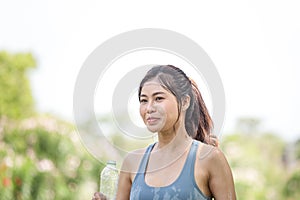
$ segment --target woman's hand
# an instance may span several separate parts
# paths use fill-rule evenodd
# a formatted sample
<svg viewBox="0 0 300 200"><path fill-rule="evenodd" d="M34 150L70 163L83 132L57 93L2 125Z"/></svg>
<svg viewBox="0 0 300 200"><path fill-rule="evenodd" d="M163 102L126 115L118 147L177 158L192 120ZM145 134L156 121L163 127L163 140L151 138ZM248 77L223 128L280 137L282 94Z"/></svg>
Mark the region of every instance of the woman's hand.
<svg viewBox="0 0 300 200"><path fill-rule="evenodd" d="M92 200L108 200L108 198L106 196L99 192L95 192L93 197Z"/></svg>
<svg viewBox="0 0 300 200"><path fill-rule="evenodd" d="M219 141L217 136L213 134L211 134L207 136L206 139L206 143L213 146L218 147L219 147Z"/></svg>

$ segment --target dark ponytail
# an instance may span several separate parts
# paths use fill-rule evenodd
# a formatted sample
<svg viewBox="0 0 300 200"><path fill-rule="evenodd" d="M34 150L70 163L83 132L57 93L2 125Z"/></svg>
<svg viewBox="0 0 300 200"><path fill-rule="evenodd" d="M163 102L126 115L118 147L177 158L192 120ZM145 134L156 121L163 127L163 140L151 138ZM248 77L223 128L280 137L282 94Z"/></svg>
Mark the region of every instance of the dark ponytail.
<svg viewBox="0 0 300 200"><path fill-rule="evenodd" d="M162 87L169 91L176 97L178 104L178 112L179 114L182 106L181 102L184 96L189 95L190 97L190 105L186 112L185 121L185 127L188 134L193 138L200 141L205 143L209 143L209 137L211 133L213 127L213 123L200 92L196 84L193 80L189 79L183 71L176 67L171 65L161 65L153 67L149 70L143 80L141 81L138 93L140 99L141 90L143 86L146 82L151 80L156 79L160 82Z"/></svg>
<svg viewBox="0 0 300 200"><path fill-rule="evenodd" d="M185 121L186 129L189 129L191 133L194 133L193 138L200 141L207 143L208 143L209 137L207 137L211 134L213 127L213 122L210 116L207 108L200 92L196 83L191 79L190 80L192 88L191 97L190 107L188 109L186 113Z"/></svg>

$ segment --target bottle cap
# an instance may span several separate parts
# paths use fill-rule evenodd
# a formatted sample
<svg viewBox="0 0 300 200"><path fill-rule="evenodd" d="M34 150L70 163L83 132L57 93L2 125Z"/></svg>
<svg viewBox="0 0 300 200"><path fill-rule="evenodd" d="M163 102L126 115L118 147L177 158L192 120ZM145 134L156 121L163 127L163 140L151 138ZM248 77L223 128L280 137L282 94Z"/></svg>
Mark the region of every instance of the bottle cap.
<svg viewBox="0 0 300 200"><path fill-rule="evenodd" d="M116 165L116 161L114 160L109 160L108 159L107 164Z"/></svg>

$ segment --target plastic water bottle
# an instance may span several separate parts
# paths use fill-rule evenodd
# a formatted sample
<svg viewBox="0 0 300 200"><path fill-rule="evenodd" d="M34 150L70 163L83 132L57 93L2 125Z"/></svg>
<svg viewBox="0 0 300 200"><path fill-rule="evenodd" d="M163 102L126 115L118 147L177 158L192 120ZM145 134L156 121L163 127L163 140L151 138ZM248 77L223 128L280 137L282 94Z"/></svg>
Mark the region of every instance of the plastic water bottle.
<svg viewBox="0 0 300 200"><path fill-rule="evenodd" d="M116 161L115 161L109 160L111 161L108 161L105 167L102 171L100 177L100 192L104 194L109 200L112 200L116 198L117 187L118 179L118 171L116 168Z"/></svg>

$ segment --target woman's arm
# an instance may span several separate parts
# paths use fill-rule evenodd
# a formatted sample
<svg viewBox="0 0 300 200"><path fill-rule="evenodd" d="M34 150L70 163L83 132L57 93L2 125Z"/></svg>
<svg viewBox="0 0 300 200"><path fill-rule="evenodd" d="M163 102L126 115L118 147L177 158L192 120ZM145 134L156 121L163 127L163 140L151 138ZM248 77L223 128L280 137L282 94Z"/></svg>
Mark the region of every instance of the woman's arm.
<svg viewBox="0 0 300 200"><path fill-rule="evenodd" d="M142 157L144 154L146 149L145 148L143 149L139 149L129 153L125 158L122 165L120 172L118 184L118 188L117 193L116 200L129 200L130 198L130 194L132 183L138 170Z"/></svg>
<svg viewBox="0 0 300 200"><path fill-rule="evenodd" d="M132 182L130 177L130 173L125 171L121 171L120 174L118 184L118 188L117 193L116 200L129 200L130 198L130 193Z"/></svg>
<svg viewBox="0 0 300 200"><path fill-rule="evenodd" d="M119 176L118 187L117 191L116 200L129 200L130 198L130 194L132 183L132 164L135 163L133 159L132 161L134 154L130 153L125 157L125 158L122 165Z"/></svg>
<svg viewBox="0 0 300 200"><path fill-rule="evenodd" d="M226 158L222 152L219 148L214 148L210 157L209 178L209 187L212 194L215 200L234 200L236 199L236 195L235 191L233 178L231 170Z"/></svg>

